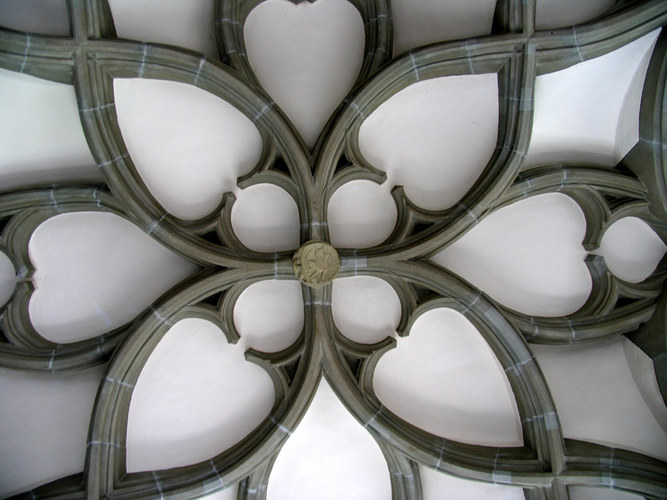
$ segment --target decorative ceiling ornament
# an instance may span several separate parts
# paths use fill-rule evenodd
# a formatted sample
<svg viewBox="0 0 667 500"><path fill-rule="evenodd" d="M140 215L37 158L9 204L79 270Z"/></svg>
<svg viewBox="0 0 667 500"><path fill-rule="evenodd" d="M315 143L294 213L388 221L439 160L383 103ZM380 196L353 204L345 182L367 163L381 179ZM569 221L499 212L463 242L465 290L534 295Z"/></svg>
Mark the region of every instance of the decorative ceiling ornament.
<svg viewBox="0 0 667 500"><path fill-rule="evenodd" d="M240 481L239 498L264 498L272 464L284 443L303 416L323 373L340 399L378 442L389 467L394 498L422 498L418 464L468 479L523 487L527 499L568 498L568 486L612 487L654 498L667 496L667 464L639 453L564 438L554 402L528 343L567 344L626 335L653 359L663 397L667 396L665 259L645 281L634 285L612 276L599 256L586 259L594 287L584 306L566 317L535 317L507 309L467 282L428 260L497 209L530 196L560 191L577 201L587 220L584 249L597 250L606 227L627 216L639 217L667 242L667 194L663 122L667 35L661 34L651 58L642 96L639 141L614 170L574 163L524 168L531 131L536 77L608 53L666 24L667 7L663 1L618 2L608 14L586 25L547 31L535 31L535 0L498 0L491 36L426 46L392 59L392 18L388 0L351 0L365 23L365 58L355 85L327 122L312 152L261 85L247 60L243 33L244 21L260 0L221 0L216 3L216 34L221 61L213 61L187 50L117 39L109 6L105 0L69 0L72 37L50 37L0 29L0 67L75 86L83 129L94 157L105 178L105 186L55 186L12 192L0 196L0 216L4 226L0 249L10 257L21 278L2 313L1 367L59 373L110 361L96 401L90 426L85 468L81 474L57 480L24 494L34 498L193 498ZM251 284L268 279L295 280L295 270L303 285L305 323L295 344L275 354L249 350L245 357L268 372L275 387L275 403L269 416L243 440L206 462L160 471L128 473L126 469L127 416L133 389L150 354L173 324L184 318L204 318L218 326L232 343L240 338L232 320L235 301ZM216 210L196 220L181 220L165 210L146 187L124 144L116 113L113 82L116 77L162 79L193 85L229 102L258 128L263 148L255 168L237 181L240 187L269 182L291 194L299 210L302 250L265 253L249 250L234 233L230 219L234 196L225 195ZM403 421L380 403L373 389L373 371L382 355L397 344L391 337L374 344L355 343L343 336L334 323L331 308L331 279L363 275L379 277L392 286L400 298L402 314L397 330L404 337L421 314L440 307L458 311L481 333L505 371L520 414L523 447L478 446L438 437ZM396 226L384 242L367 249L332 248L328 243L327 208L333 192L352 179L382 183L386 176L364 158L357 140L362 123L385 101L410 85L432 78L485 73L498 75L499 111L497 144L483 172L458 203L444 210L425 210L408 198L400 186L391 191L398 213ZM128 325L91 339L61 345L45 340L32 326L28 311L34 269L27 251L30 237L40 224L59 213L106 211L127 219L177 254L202 267L202 271L177 286Z"/></svg>

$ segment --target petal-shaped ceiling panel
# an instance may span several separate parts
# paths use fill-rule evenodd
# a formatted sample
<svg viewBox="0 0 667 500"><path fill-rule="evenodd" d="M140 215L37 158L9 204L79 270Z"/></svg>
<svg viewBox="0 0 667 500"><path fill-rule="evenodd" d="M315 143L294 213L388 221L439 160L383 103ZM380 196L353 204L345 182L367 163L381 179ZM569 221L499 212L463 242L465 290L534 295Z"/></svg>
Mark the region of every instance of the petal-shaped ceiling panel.
<svg viewBox="0 0 667 500"><path fill-rule="evenodd" d="M611 272L622 280L637 283L642 281L651 275L666 252L667 247L647 223L636 217L627 217L617 221L608 228L604 234L598 252L604 256L606 264Z"/></svg>
<svg viewBox="0 0 667 500"><path fill-rule="evenodd" d="M377 108L362 124L359 130L359 146L366 160L387 173L389 185L404 185L407 196L416 204L427 209L444 209L453 206L472 186L484 169L496 146L498 131L498 83L496 74L482 74L436 78L416 83L397 93Z"/></svg>
<svg viewBox="0 0 667 500"><path fill-rule="evenodd" d="M660 30L656 30L610 53L575 65L566 69L537 77L535 91L535 106L532 136L526 159L527 166L558 162L585 162L608 166L615 166L639 140L639 106L648 63Z"/></svg>
<svg viewBox="0 0 667 500"><path fill-rule="evenodd" d="M400 301L394 289L386 282L378 278L367 276L343 278L334 280L332 287L332 311L335 324L342 334L354 341L369 344L381 341L387 337L394 335L401 316L401 306Z"/></svg>
<svg viewBox="0 0 667 500"><path fill-rule="evenodd" d="M394 31L394 56L399 55L406 51L420 46L438 42L487 35L491 33L493 19L496 0L470 0L463 2L456 0L391 0Z"/></svg>
<svg viewBox="0 0 667 500"><path fill-rule="evenodd" d="M20 187L66 181L101 181L103 177L90 152L81 125L74 88L69 85L47 81L23 74L0 69L0 192Z"/></svg>
<svg viewBox="0 0 667 500"><path fill-rule="evenodd" d="M384 355L379 361L375 370L373 384L377 396L384 405L398 416L419 427L436 435L467 443L497 446L514 446L522 444L520 420L515 400L504 370L478 331L463 315L453 310L441 308L426 312L415 321L408 338L399 338L397 347Z"/></svg>
<svg viewBox="0 0 667 500"><path fill-rule="evenodd" d="M379 185L373 182L364 180L356 180L346 183L333 193L329 202L328 211L328 225L331 244L336 247L351 248L366 248L380 244L392 233L397 219L397 208L390 192L390 186L386 183Z"/></svg>
<svg viewBox="0 0 667 500"><path fill-rule="evenodd" d="M276 185L267 183L263 183L247 187L237 193L237 199L232 207L231 220L233 229L237 237L244 245L253 250L261 252L274 252L295 249L299 246L300 238L300 221L296 202L287 191Z"/></svg>
<svg viewBox="0 0 667 500"><path fill-rule="evenodd" d="M128 39L172 45L188 48L200 52L213 59L218 59L215 37L214 0L143 0L139 2L132 0L108 0L118 37Z"/></svg>
<svg viewBox="0 0 667 500"><path fill-rule="evenodd" d="M100 366L66 374L46 374L0 369L0 447L0 496L4 497L31 489L39 485L83 470L89 422L98 386L106 367Z"/></svg>
<svg viewBox="0 0 667 500"><path fill-rule="evenodd" d="M236 179L253 168L260 157L262 144L259 132L252 122L232 105L205 91L180 82L134 78L129 79L115 78L114 83L114 99L124 142L142 179L157 201L171 214L189 220L201 218L214 210L219 205L223 192L236 190Z"/></svg>
<svg viewBox="0 0 667 500"><path fill-rule="evenodd" d="M556 405L565 438L585 440L610 446L623 448L654 456L663 460L667 460L667 410L663 405L660 414L656 415L646 403L636 385L624 351L624 343L630 341L623 337L603 344L560 346L532 345L534 353L545 376Z"/></svg>
<svg viewBox="0 0 667 500"><path fill-rule="evenodd" d="M584 2L577 0L536 0L535 23L537 29L542 30L573 26L577 24L581 24L600 16L614 6L617 0L588 0Z"/></svg>
<svg viewBox="0 0 667 500"><path fill-rule="evenodd" d="M234 308L234 323L245 348L252 348L265 352L275 352L286 348L293 344L299 336L303 328L304 320L303 298L300 282L294 280L290 281L276 280L264 280L249 286L239 297Z"/></svg>
<svg viewBox="0 0 667 500"><path fill-rule="evenodd" d="M127 472L163 469L193 464L213 457L241 440L260 424L268 415L274 402L274 386L268 374L261 368L245 360L241 346L230 345L221 330L211 322L201 319L192 318L179 321L167 333L154 350L140 374L133 392L129 409L127 429Z"/></svg>
<svg viewBox="0 0 667 500"><path fill-rule="evenodd" d="M570 198L562 194L552 193L532 197L502 208L486 217L479 224L450 246L433 257L434 262L458 274L504 305L525 314L544 316L559 316L574 312L586 302L592 286L590 274L584 261L586 253L582 245L586 227L585 219L578 205Z"/></svg>
<svg viewBox="0 0 667 500"><path fill-rule="evenodd" d="M67 4L67 0L3 0L0 4L0 27L12 29L18 31L60 36L70 36L70 27Z"/></svg>
<svg viewBox="0 0 667 500"><path fill-rule="evenodd" d="M5 253L0 252L0 307L6 303L12 295L17 281L16 271L12 263Z"/></svg>
<svg viewBox="0 0 667 500"><path fill-rule="evenodd" d="M267 499L272 500L284 499L301 500L317 498L323 500L362 500L391 498L392 494L388 468L382 452L363 426L358 423L343 406L325 379L321 379L318 389L307 412L282 449L273 466L269 480Z"/></svg>
<svg viewBox="0 0 667 500"><path fill-rule="evenodd" d="M130 321L172 286L196 271L197 267L169 251L128 221L112 214L97 212L81 212L58 215L41 224L34 233L29 244L29 253L36 270L34 280L36 289L31 298L29 308L31 321L40 335L54 342L63 343L73 342L105 333Z"/></svg>
<svg viewBox="0 0 667 500"><path fill-rule="evenodd" d="M360 14L352 4L345 0L319 0L314 3L301 3L297 5L285 0L268 0L251 11L244 25L244 37L250 64L261 84L290 119L308 146L312 148L329 117L352 87L362 66L365 40L364 26Z"/></svg>
<svg viewBox="0 0 667 500"><path fill-rule="evenodd" d="M419 467L421 480L423 500L439 500L443 499L452 500L477 500L482 499L505 500L524 500L523 489L516 487L509 487L500 485L478 482L459 478L436 471L423 466Z"/></svg>

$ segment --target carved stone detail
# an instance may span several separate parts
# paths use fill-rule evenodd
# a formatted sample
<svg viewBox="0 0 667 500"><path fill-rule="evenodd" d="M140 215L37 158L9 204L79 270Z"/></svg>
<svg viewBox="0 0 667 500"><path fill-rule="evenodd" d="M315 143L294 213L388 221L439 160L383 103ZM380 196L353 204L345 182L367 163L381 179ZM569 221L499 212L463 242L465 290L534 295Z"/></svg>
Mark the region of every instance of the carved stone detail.
<svg viewBox="0 0 667 500"><path fill-rule="evenodd" d="M329 283L334 279L338 272L340 267L340 261L337 251L330 245L321 241L309 241L300 247L294 255L293 260L293 266L296 275L301 282L313 288L319 288Z"/></svg>

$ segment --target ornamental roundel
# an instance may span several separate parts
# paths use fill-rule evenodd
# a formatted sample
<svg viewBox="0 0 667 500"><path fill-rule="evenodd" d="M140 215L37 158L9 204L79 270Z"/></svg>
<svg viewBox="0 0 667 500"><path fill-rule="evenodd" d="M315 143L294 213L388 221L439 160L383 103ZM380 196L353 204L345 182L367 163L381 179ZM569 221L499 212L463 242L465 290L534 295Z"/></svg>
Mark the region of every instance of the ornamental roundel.
<svg viewBox="0 0 667 500"><path fill-rule="evenodd" d="M294 255L293 262L295 273L299 280L310 287L319 288L333 281L340 267L340 260L336 251L332 246L324 242L315 241L311 241L300 247Z"/></svg>
<svg viewBox="0 0 667 500"><path fill-rule="evenodd" d="M611 53L659 30L667 21L667 4L661 0L617 1L597 17L574 27L536 29L540 0L497 0L488 35L425 45L391 57L395 24L390 0L348 0L363 20L364 47L358 75L311 149L263 86L247 55L243 25L262 0L215 0L216 58L175 46L119 38L108 0L67 0L71 36L49 36L0 28L0 68L74 87L84 135L104 183L71 182L0 191L1 251L9 257L20 278L9 300L1 308L0 367L28 372L65 373L108 363L96 397L88 431L84 468L79 473L51 481L18 496L22 498L197 498L238 484L238 499L265 498L272 467L307 410L323 376L342 403L378 445L387 464L393 499L422 499L422 468L476 481L521 488L526 499L568 498L572 487L613 488L649 498L667 498L667 463L644 453L564 437L562 419L534 352L537 346L603 342L625 336L651 358L663 399L667 393L665 337L665 258L647 278L636 284L613 275L596 253L606 229L626 216L642 219L663 241L667 241L667 197L664 126L667 35L660 33L648 61L639 111L639 140L614 168L603 168L591 161L548 162L528 169L526 160L535 113L536 79ZM197 318L211 322L231 345L242 339L234 320L235 305L252 285L270 280L300 282L304 322L299 337L289 346L267 353L250 345L244 358L270 379L276 399L268 414L246 437L203 462L155 471L127 472L128 411L142 371L165 335L180 321ZM235 195L227 191L214 211L195 219L181 219L165 208L146 184L122 135L114 89L115 79L167 80L205 91L235 108L257 129L262 151L252 169L235 180L243 190L263 183L282 189L294 202L298 216L298 242L293 248L269 252L248 247L233 226ZM380 401L372 381L377 365L402 339L390 338L364 345L343 335L332 313L334 280L358 276L380 279L394 291L401 305L396 337L409 336L412 327L432 310L453 310L477 330L502 369L516 401L522 446L475 445L442 437L404 420ZM407 181L390 190L397 221L388 235L367 249L335 244L328 208L338 189L355 180L381 186L390 177L365 155L359 141L364 122L387 101L409 87L438 78L489 75L497 87L497 138L487 163L479 166L479 177L456 202L445 208L419 206ZM103 334L68 343L50 342L36 331L29 313L35 267L27 248L34 232L51 217L80 212L100 212L120 217L199 270L169 290L129 322ZM587 221L582 246L590 253L585 262L593 288L579 310L563 316L530 315L502 304L484 290L435 262L435 254L449 248L496 210L547 193L560 193L575 201Z"/></svg>

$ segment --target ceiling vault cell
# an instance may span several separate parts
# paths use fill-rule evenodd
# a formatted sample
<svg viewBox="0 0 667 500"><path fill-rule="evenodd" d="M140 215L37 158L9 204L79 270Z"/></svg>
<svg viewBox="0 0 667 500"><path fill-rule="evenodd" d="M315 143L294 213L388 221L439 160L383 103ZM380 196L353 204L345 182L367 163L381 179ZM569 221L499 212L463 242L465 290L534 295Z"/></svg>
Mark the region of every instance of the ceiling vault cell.
<svg viewBox="0 0 667 500"><path fill-rule="evenodd" d="M651 359L662 398L667 401L667 258L663 257L649 276L638 282L625 281L611 272L599 252L605 231L623 218L637 218L667 243L665 80L667 73L667 33L659 34L649 61L639 106L639 140L614 168L580 160L532 165L527 160L536 105L536 78L606 55L658 30L667 23L667 4L662 0L619 0L585 24L539 31L535 25L548 26L540 0L497 0L489 33L426 45L393 56L395 32L409 38L409 32L397 30L390 0L348 0L363 21L364 48L356 79L328 118L306 139L264 87L246 51L245 22L262 0L215 0L212 18L217 55L171 45L122 39L114 23L112 0L67 0L70 34L47 35L0 28L0 69L74 87L82 130L101 177L4 187L0 177L0 252L10 260L17 276L11 295L0 307L0 369L60 375L108 363L91 414L83 470L18 494L17 498L197 498L238 484L238 499L266 499L272 466L309 407L323 377L346 408L377 443L387 465L393 499L422 499L420 471L428 470L430 492L433 488L433 470L466 480L516 487L528 499L560 499L587 487L611 488L651 498L667 498L667 463L649 454L566 437L548 384L531 345L582 345L627 337ZM268 415L226 449L201 462L153 471L127 467L128 422L133 394L149 357L175 324L195 320L209 321L211 332L223 332L226 342L247 348L244 358L268 380L275 393ZM29 317L36 267L29 250L33 233L51 217L88 212L111 214L134 226L190 265L191 272L128 322L104 332L83 333L74 341L58 343L40 335ZM390 184L392 230L373 231L369 241L341 231L330 237L329 216L340 226L355 219L344 212L342 198L329 207L338 189L351 182L380 186L393 179L361 143L365 120L405 89L427 88L426 81L464 82L472 76L497 90L497 141L472 156L485 158L458 198L422 206L410 197L411 171L403 169L401 183ZM428 312L448 308L483 339L516 406L519 441L513 446L482 445L442 437L410 423L382 404L374 388L375 369L384 354L398 346ZM124 138L114 91L132 79L161 80L203 91L230 106L262 144L226 192L186 213L164 207L143 177ZM582 243L592 291L577 310L567 315L540 316L523 313L437 263L438 256L497 210L521 201L557 192L576 202L586 222ZM235 303L251 286L269 280L289 280L300 285L304 317L290 343L268 353L249 346L235 323ZM334 278L378 278L394 289L401 311L392 335L363 342L364 334L340 332L332 311ZM241 191L265 184L294 202L298 219L274 251L269 242L253 239L253 230L238 230L236 213L249 212L264 189L240 203ZM293 8L311 8L295 0ZM342 244L360 241L358 248Z"/></svg>

